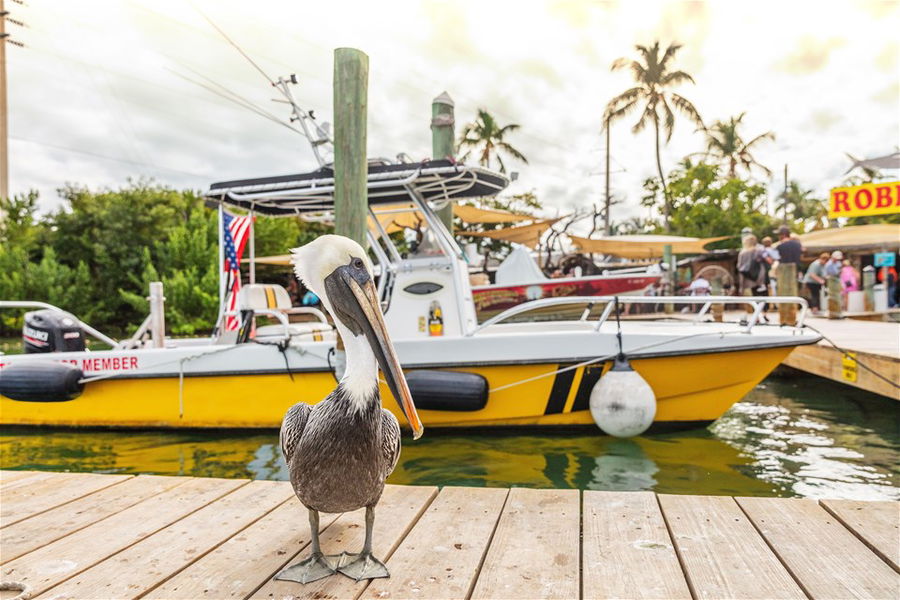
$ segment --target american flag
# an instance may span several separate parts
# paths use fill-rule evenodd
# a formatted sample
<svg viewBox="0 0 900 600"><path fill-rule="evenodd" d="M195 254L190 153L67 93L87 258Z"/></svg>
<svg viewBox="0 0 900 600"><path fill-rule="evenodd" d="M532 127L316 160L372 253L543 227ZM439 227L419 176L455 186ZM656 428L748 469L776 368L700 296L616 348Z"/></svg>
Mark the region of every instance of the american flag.
<svg viewBox="0 0 900 600"><path fill-rule="evenodd" d="M223 211L224 243L224 259L223 270L226 276L226 290L225 311L236 311L238 293L241 287L241 281L239 263L249 236L250 227L252 222L252 217L248 216L237 217ZM225 330L236 330L239 326L239 320L236 316L230 315L225 318Z"/></svg>

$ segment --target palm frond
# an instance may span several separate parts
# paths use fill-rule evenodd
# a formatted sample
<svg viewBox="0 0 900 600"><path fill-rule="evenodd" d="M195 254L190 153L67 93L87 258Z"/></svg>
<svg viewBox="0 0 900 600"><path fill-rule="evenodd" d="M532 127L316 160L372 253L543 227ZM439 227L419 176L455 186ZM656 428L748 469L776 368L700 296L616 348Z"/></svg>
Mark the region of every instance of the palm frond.
<svg viewBox="0 0 900 600"><path fill-rule="evenodd" d="M520 151L509 144L501 141L497 145L497 147L502 149L515 158L527 164L528 164L528 160ZM499 155L498 158L499 161Z"/></svg>
<svg viewBox="0 0 900 600"><path fill-rule="evenodd" d="M614 121L630 112L637 105L640 100L641 99L637 98L626 104L611 112L606 112L604 115L604 123L607 119L611 122Z"/></svg>
<svg viewBox="0 0 900 600"><path fill-rule="evenodd" d="M671 93L670 96L674 107L687 116L696 124L702 126L703 122L697 110L689 100L675 93Z"/></svg>
<svg viewBox="0 0 900 600"><path fill-rule="evenodd" d="M743 145L743 150L748 150L752 146L757 143L763 141L775 141L775 134L770 131L759 135Z"/></svg>
<svg viewBox="0 0 900 600"><path fill-rule="evenodd" d="M691 75L681 70L666 73L661 79L659 84L664 85L677 85L686 81L693 84L695 82Z"/></svg>
<svg viewBox="0 0 900 600"><path fill-rule="evenodd" d="M663 95L660 100L664 110L665 119L664 122L664 130L666 134L666 144L670 141L673 133L675 118L674 114Z"/></svg>
<svg viewBox="0 0 900 600"><path fill-rule="evenodd" d="M649 120L656 122L657 118L655 103L648 103L638 122L632 127L632 132L636 134L643 130Z"/></svg>
<svg viewBox="0 0 900 600"><path fill-rule="evenodd" d="M632 102L635 99L640 97L644 91L644 88L640 87L633 87L613 98L606 104L606 112L609 113L619 109L619 104Z"/></svg>
<svg viewBox="0 0 900 600"><path fill-rule="evenodd" d="M682 47L682 45L674 42L667 47L662 56L657 62L663 71L665 66ZM659 48L659 43L658 40L655 44L657 49Z"/></svg>

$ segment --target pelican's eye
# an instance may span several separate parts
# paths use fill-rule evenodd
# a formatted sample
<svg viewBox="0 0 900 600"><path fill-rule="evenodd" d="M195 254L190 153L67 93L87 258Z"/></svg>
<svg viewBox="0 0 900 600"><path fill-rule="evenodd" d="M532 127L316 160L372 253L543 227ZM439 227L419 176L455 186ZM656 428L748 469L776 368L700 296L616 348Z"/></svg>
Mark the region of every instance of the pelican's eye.
<svg viewBox="0 0 900 600"><path fill-rule="evenodd" d="M357 257L352 260L352 266L356 269L364 269L364 263L362 259Z"/></svg>

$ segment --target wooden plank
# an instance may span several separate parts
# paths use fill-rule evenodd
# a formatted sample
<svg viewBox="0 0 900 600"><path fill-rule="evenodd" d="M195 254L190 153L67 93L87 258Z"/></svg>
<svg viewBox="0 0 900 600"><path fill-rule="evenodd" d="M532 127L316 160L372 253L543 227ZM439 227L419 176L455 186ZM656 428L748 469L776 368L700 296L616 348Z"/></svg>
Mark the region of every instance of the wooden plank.
<svg viewBox="0 0 900 600"><path fill-rule="evenodd" d="M373 580L361 597L368 599L397 598L427 598L432 600L466 598L471 590L508 494L506 488L484 488L444 487L386 564L393 574L392 578Z"/></svg>
<svg viewBox="0 0 900 600"><path fill-rule="evenodd" d="M731 497L676 495L658 495L660 504L694 598L747 598L770 599L792 598L802 599L806 596Z"/></svg>
<svg viewBox="0 0 900 600"><path fill-rule="evenodd" d="M18 488L23 488L33 484L53 478L58 478L62 481L71 474L62 473L34 471L29 473L24 477L13 477L8 482L4 481L0 487L0 496L5 498L7 493L12 494Z"/></svg>
<svg viewBox="0 0 900 600"><path fill-rule="evenodd" d="M174 477L138 476L124 481L112 487L108 487L69 503L49 510L0 530L0 546L4 562L9 561L75 532L167 489L174 487L184 481Z"/></svg>
<svg viewBox="0 0 900 600"><path fill-rule="evenodd" d="M46 592L47 596L58 600L84 598L135 598L155 587L185 567L284 502L294 494L290 485L271 481L253 481L248 484L174 523ZM227 569L219 575L229 576Z"/></svg>
<svg viewBox="0 0 900 600"><path fill-rule="evenodd" d="M2 565L0 569L3 579L23 582L32 587L35 596L163 528L245 484L247 480L229 480L206 478L189 478L170 490L147 499L106 519L84 528L77 532Z"/></svg>
<svg viewBox="0 0 900 600"><path fill-rule="evenodd" d="M247 597L278 572L297 551L305 549L310 542L305 507L294 497L271 512L248 528L234 536L146 595L144 599L190 600L202 597L222 599ZM320 532L337 520L338 515L322 515L320 521Z"/></svg>
<svg viewBox="0 0 900 600"><path fill-rule="evenodd" d="M41 473L40 471L24 471L4 470L0 470L0 491L4 485L13 481L27 477L32 477Z"/></svg>
<svg viewBox="0 0 900 600"><path fill-rule="evenodd" d="M649 599L692 598L655 495L651 492L613 492L585 491L583 497L583 535L582 568L583 598L645 598Z"/></svg>
<svg viewBox="0 0 900 600"><path fill-rule="evenodd" d="M900 514L900 503L889 501L822 500L820 504L838 519L871 549L892 566L896 571L900 572Z"/></svg>
<svg viewBox="0 0 900 600"><path fill-rule="evenodd" d="M900 576L850 532L836 519L813 500L800 498L735 498L775 552L811 598L900 598Z"/></svg>
<svg viewBox="0 0 900 600"><path fill-rule="evenodd" d="M578 490L558 490L513 488L509 495L471 597L488 599L553 598L569 599L579 597L580 502Z"/></svg>
<svg viewBox="0 0 900 600"><path fill-rule="evenodd" d="M29 480L19 480L24 484L4 492L0 509L0 525L6 527L32 516L133 477L132 475L105 475L86 473L63 473L28 485Z"/></svg>
<svg viewBox="0 0 900 600"><path fill-rule="evenodd" d="M387 561L393 551L425 510L437 493L437 488L416 486L387 486L384 494L375 511L375 528L373 536L373 552L380 560ZM293 582L270 580L251 596L255 598L280 599L285 598L355 598L364 590L369 582L356 582L339 574L304 585ZM362 546L365 532L364 509L340 515L335 522L326 529L320 539L322 549L325 554L337 554L343 551L358 552ZM306 550L294 556L283 564L292 564L307 556ZM307 520L305 510L295 518L300 522ZM401 575L395 571L394 576Z"/></svg>

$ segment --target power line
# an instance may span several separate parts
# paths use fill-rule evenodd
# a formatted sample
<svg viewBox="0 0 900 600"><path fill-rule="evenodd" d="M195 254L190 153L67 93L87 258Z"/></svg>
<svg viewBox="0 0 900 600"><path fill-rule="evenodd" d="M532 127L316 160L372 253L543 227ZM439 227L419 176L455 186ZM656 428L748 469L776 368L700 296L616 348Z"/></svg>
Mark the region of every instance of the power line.
<svg viewBox="0 0 900 600"><path fill-rule="evenodd" d="M143 162L110 156L81 149L55 144L48 142L10 135L9 138L17 141L24 142L64 151L76 153L117 162L132 164L148 167L157 170L162 170L174 172L196 177L208 178L212 176L208 174L201 174L164 166L160 165L151 165Z"/></svg>

